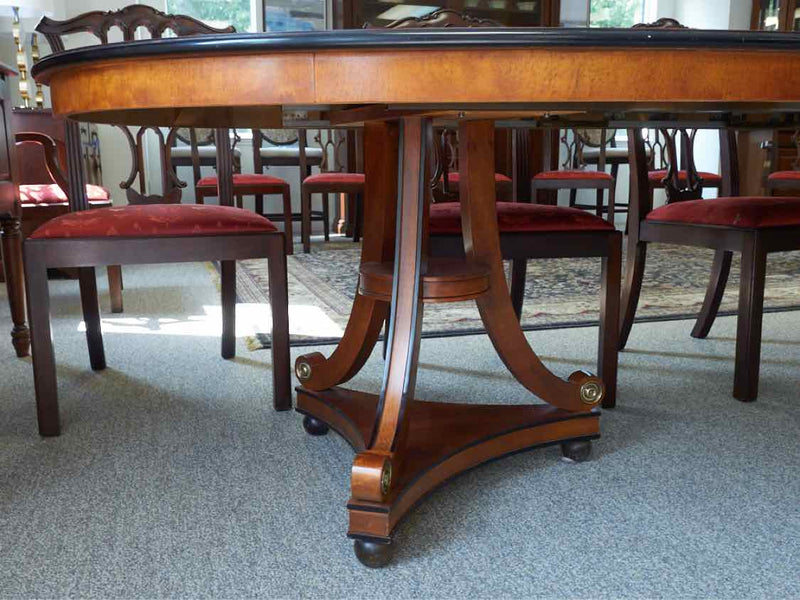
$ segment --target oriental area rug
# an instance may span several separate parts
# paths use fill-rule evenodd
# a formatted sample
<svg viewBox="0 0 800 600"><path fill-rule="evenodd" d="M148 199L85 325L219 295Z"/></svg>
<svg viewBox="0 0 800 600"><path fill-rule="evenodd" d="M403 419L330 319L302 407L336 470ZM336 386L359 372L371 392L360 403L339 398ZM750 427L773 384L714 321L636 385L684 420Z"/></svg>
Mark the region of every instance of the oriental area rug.
<svg viewBox="0 0 800 600"><path fill-rule="evenodd" d="M339 340L348 319L357 283L360 246L346 238L313 244L310 254L298 253L288 258L291 344L296 346L334 343ZM600 258L529 260L522 323L524 330L597 325L599 312ZM702 305L714 252L705 249L653 244L649 246L645 276L636 321L694 318ZM800 252L770 254L768 258L765 305L767 311L800 309ZM434 337L476 334L484 331L476 305L470 302L429 305L424 306L423 337ZM237 293L239 302L260 306L269 304L267 262L263 260L239 261L237 272ZM734 255L732 270L720 311L721 315L735 314L737 309L739 273L738 255ZM259 331L248 338L248 346L254 350L270 347L269 324L262 324Z"/></svg>

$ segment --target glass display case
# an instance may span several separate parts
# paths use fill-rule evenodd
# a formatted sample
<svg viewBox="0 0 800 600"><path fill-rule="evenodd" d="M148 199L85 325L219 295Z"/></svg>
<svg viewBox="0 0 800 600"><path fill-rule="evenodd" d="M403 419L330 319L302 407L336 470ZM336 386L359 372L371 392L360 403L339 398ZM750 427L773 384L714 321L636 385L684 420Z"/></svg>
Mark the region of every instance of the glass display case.
<svg viewBox="0 0 800 600"><path fill-rule="evenodd" d="M752 14L751 29L769 31L800 31L800 2L797 0L754 0Z"/></svg>

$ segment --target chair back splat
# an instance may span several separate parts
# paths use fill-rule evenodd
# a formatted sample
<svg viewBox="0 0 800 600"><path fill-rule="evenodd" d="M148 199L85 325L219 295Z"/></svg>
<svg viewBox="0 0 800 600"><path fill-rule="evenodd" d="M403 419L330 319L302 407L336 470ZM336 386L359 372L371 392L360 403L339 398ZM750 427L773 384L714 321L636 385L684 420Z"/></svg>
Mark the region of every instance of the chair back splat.
<svg viewBox="0 0 800 600"><path fill-rule="evenodd" d="M108 33L113 28L120 28L124 41L134 41L137 28L145 27L153 38L161 38L168 29L178 36L231 33L235 31L234 27L215 28L191 17L182 15L169 15L145 5L133 4L115 11L95 11L83 14L61 22L45 16L36 27L36 31L45 36L53 52L65 51L64 36L77 33L88 33L94 35L102 45L108 44ZM121 127L131 148L133 165L130 178L121 184L131 203L163 201L177 203L180 199L180 188L187 185L178 180L165 160L169 158L168 148L174 138L174 133L171 129L166 138L170 140L165 149L165 141L161 132L157 130L162 161L162 178L164 197L161 201L152 196L145 197L142 143L145 127L138 130L135 140L127 129ZM90 207L85 190L85 174L83 170L79 123L67 119L65 140L69 191L70 211L84 210ZM138 174L140 193L133 190L131 185Z"/></svg>

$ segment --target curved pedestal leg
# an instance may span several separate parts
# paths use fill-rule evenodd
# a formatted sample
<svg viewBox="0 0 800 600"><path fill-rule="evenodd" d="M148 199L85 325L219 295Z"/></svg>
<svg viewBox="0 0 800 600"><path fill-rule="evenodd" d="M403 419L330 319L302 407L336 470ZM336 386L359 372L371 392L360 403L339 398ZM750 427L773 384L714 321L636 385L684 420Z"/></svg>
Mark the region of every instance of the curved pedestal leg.
<svg viewBox="0 0 800 600"><path fill-rule="evenodd" d="M527 261L523 259L515 259L511 261L512 266L511 275L510 295L513 309L518 321L520 321L524 302L525 287L526 281Z"/></svg>
<svg viewBox="0 0 800 600"><path fill-rule="evenodd" d="M370 174L366 181L364 208L364 238L362 248L361 263L390 261L394 255L395 226L397 205L398 137L397 123L374 123L365 125L364 132L365 156L365 172ZM300 356L295 363L295 372L304 387L313 390L324 390L349 380L360 370L374 348L382 327L388 316L388 303L356 294L350 317L341 341L331 356L327 358L318 353Z"/></svg>
<svg viewBox="0 0 800 600"><path fill-rule="evenodd" d="M459 125L459 160L462 176L460 195L462 207L462 227L467 258L484 264L490 268L490 290L476 300L483 323L496 350L508 369L520 383L547 403L569 411L588 411L602 399L603 383L598 377L580 377L581 381L575 383L561 379L548 370L531 348L520 327L507 289L501 255L495 205L494 164L494 124L490 121L468 121Z"/></svg>
<svg viewBox="0 0 800 600"><path fill-rule="evenodd" d="M522 334L512 308L502 268L496 226L488 235L494 235L493 291L484 292L482 312L502 311L499 322L489 313L484 320L494 332L521 338L528 353L519 360L504 356L528 382L533 381L552 404L516 405L439 403L416 400L414 394L422 312L421 284L426 268L428 169L424 156L431 122L425 119L412 117L403 119L402 166L396 252L392 254L384 228L384 246L379 253L373 227L365 226L365 248L370 243L373 256L395 256L388 352L381 395L338 389L297 388L297 411L305 415L304 425L311 434L323 434L330 427L345 438L357 452L352 466L348 537L354 538L357 557L368 567L384 566L392 555L392 534L397 524L420 499L454 476L483 463L519 451L555 443L564 444L566 454L586 459L589 440L599 437L599 411L590 409L601 400L603 387L597 378L580 373L563 382L538 363ZM298 360L297 366L315 385L353 371L367 344L347 334L332 358L309 364L307 356ZM491 168L477 171L492 194L475 200L480 207L472 217L476 223L482 209L490 212L494 224L494 174ZM490 166L493 155L491 145L479 144L476 154ZM502 354L518 352L519 347L499 341L494 344ZM368 311L367 298L358 295L354 309ZM367 185L378 180L368 168ZM367 219L374 203L366 201ZM354 314L348 328L359 321ZM489 244L480 237L476 245ZM578 407L564 410L559 404ZM384 131L392 131L388 125L381 125ZM470 144L468 135L460 144Z"/></svg>
<svg viewBox="0 0 800 600"><path fill-rule="evenodd" d="M718 312L728 279L733 255L732 251L716 250L710 278L702 308L690 336L696 338L706 338L714 322Z"/></svg>

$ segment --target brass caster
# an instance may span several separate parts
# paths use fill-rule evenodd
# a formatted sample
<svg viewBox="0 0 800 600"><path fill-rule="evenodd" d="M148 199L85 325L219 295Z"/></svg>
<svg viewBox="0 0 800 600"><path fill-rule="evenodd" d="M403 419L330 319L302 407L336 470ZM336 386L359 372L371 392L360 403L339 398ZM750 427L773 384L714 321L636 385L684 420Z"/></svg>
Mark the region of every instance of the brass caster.
<svg viewBox="0 0 800 600"><path fill-rule="evenodd" d="M393 557L394 551L394 547L392 543L382 543L357 539L354 542L354 551L357 558L363 565L369 568L381 568L389 564Z"/></svg>
<svg viewBox="0 0 800 600"><path fill-rule="evenodd" d="M322 436L327 434L330 428L325 423L310 416L306 415L303 420L303 427L307 433L313 436Z"/></svg>
<svg viewBox="0 0 800 600"><path fill-rule="evenodd" d="M570 462L582 462L586 461L590 458L592 449L591 441L587 440L573 440L561 444L562 454L563 458Z"/></svg>

